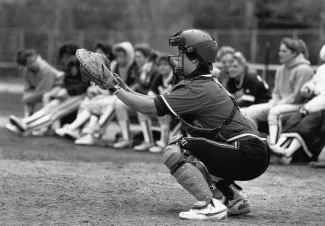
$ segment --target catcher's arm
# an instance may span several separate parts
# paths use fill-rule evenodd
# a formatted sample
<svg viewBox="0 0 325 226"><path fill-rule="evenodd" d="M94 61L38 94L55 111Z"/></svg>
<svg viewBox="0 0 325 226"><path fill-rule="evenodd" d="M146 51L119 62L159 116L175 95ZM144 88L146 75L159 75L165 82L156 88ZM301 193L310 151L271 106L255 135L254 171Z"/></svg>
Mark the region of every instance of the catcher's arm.
<svg viewBox="0 0 325 226"><path fill-rule="evenodd" d="M118 76L120 75L114 74L115 82L118 84L125 90L136 95L140 96L150 99L152 99L153 101L154 97L155 96L150 96L141 94L136 92L125 84L125 82Z"/></svg>
<svg viewBox="0 0 325 226"><path fill-rule="evenodd" d="M128 106L143 114L156 114L157 110L154 101L154 97L150 96L142 95L131 90L124 82L120 77L109 70L109 61L104 55L96 53L83 49L77 49L76 55L81 65L80 70L83 75L88 78L96 84L102 89L107 89L114 94L123 102Z"/></svg>
<svg viewBox="0 0 325 226"><path fill-rule="evenodd" d="M134 92L129 92L123 89L121 90L115 94L123 103L139 112L143 114L157 114L157 110L154 101L154 96L149 96L140 94L133 91Z"/></svg>

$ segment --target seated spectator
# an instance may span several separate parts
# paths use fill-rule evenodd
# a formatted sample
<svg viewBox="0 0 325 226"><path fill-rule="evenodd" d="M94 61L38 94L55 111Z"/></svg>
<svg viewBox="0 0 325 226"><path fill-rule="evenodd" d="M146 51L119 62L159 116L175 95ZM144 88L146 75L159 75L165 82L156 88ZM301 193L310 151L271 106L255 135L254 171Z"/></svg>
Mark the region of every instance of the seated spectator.
<svg viewBox="0 0 325 226"><path fill-rule="evenodd" d="M240 107L247 107L253 104L258 104L268 102L271 96L269 90L267 83L255 72L251 70L249 70L249 66L247 61L241 53L237 52L233 56L233 60L228 69L229 75L229 79L227 83L227 87L229 92L234 96L238 103Z"/></svg>
<svg viewBox="0 0 325 226"><path fill-rule="evenodd" d="M221 70L218 76L217 77L218 81L227 89L227 83L229 78L229 74L228 70L233 60L233 56L236 51L235 50L235 49L229 46L224 46L220 48L217 54L217 59L220 63L221 61Z"/></svg>
<svg viewBox="0 0 325 226"><path fill-rule="evenodd" d="M168 56L166 55L161 55L157 60L157 65L159 74L156 78L152 83L152 85L148 93L148 95L161 95L170 92L173 86L173 70L171 66L169 65L168 60ZM162 152L167 145L169 140L170 128L171 123L172 119L170 115L167 115L162 117L158 117L160 128L161 133L160 140L156 142L156 146L150 147L149 151L153 153L158 153Z"/></svg>
<svg viewBox="0 0 325 226"><path fill-rule="evenodd" d="M153 82L158 74L157 68L152 60L152 52L151 48L147 45L143 44L139 44L135 46L135 61L139 70L139 75L136 82L131 88L138 93L142 94L147 95ZM131 136L130 138L129 116L129 112L132 112L132 110L120 100L117 100L115 104L115 108L117 120L119 124L122 134L123 139L112 146L115 148L119 148L119 149L133 146ZM144 142L139 145L134 147L134 151L148 151L154 144L153 135L151 129L151 120L148 116L138 113L137 114L138 118L144 137Z"/></svg>
<svg viewBox="0 0 325 226"><path fill-rule="evenodd" d="M107 58L111 61L113 61L115 59L112 49L112 45L109 43L104 43L100 42L96 44L94 49L95 51L96 52L101 54L105 54Z"/></svg>
<svg viewBox="0 0 325 226"><path fill-rule="evenodd" d="M27 117L34 113L36 104L42 103L42 98L45 92L47 92L60 82L59 81L65 73L56 69L45 61L34 49L26 49L18 52L17 57L17 64L24 68L24 90L23 94L24 112L24 116Z"/></svg>
<svg viewBox="0 0 325 226"><path fill-rule="evenodd" d="M271 100L267 103L254 105L242 110L245 115L254 123L257 128L259 122L268 121L269 127L269 137L268 141L270 145L274 145L277 141L282 122L281 120L284 116L289 115L297 111L304 100L304 98L300 93L301 86L313 77L313 70L310 66L310 62L304 58L308 56L306 46L302 40L290 38L285 38L281 40L279 55L280 61L283 65L278 68L276 72L274 87Z"/></svg>
<svg viewBox="0 0 325 226"><path fill-rule="evenodd" d="M108 105L112 105L113 99L115 99L115 96L110 96L108 90L103 90L93 84L87 90L87 94L85 98L79 107L77 117L71 124L67 124L60 128L55 131L58 136L67 136L75 140L75 144L91 145L95 143L95 141L91 135L94 133L93 127L94 129L98 123L100 116L104 114L106 109ZM108 57L113 57L111 50L112 49L109 44L104 45L99 42L95 47L95 52L106 55L109 60L112 59Z"/></svg>
<svg viewBox="0 0 325 226"><path fill-rule="evenodd" d="M276 156L278 156L277 162L281 164L288 164L292 162L303 162L316 161L325 144L325 67L325 63L318 68L318 69L312 80L304 84L301 89L302 95L311 99L285 122L282 133L276 145L270 147L271 149ZM323 62L325 62L325 44L320 52L320 57Z"/></svg>
<svg viewBox="0 0 325 226"><path fill-rule="evenodd" d="M53 91L51 91L50 102L40 110L30 116L23 119L20 119L15 116L10 116L10 124L6 125L8 129L14 132L22 134L27 135L36 130L49 127L52 123L56 121L62 117L78 109L79 105L82 101L88 87L90 83L88 79L81 75L79 68L79 62L75 55L78 46L71 44L66 44L61 47L59 51L59 56L61 61L64 66L64 70L65 74L63 84L61 87L57 88Z"/></svg>

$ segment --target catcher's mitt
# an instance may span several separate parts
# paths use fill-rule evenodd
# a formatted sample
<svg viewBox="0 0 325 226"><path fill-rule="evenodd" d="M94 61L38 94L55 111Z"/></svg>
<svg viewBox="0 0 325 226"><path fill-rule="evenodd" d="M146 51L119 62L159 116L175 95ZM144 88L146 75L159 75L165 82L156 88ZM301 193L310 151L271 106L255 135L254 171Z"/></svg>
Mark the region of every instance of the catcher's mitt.
<svg viewBox="0 0 325 226"><path fill-rule="evenodd" d="M78 49L76 53L77 58L80 62L80 68L82 75L87 77L88 78L102 89L110 89L114 88L117 83L115 79L114 74L109 70L109 66L110 62L106 57L104 54L95 53L87 50L85 49Z"/></svg>

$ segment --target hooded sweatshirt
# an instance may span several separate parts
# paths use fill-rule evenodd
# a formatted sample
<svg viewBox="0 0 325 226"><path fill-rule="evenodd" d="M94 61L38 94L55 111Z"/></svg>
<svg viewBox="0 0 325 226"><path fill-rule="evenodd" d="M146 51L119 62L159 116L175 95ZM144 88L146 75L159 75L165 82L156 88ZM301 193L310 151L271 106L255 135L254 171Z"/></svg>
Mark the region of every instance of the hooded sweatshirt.
<svg viewBox="0 0 325 226"><path fill-rule="evenodd" d="M308 85L311 89L315 96L314 98L307 103L306 103L305 107L307 111L311 112L315 112L325 110L325 63L318 68L316 73L312 79L305 85Z"/></svg>
<svg viewBox="0 0 325 226"><path fill-rule="evenodd" d="M314 74L313 70L310 66L310 62L304 58L303 54L300 54L295 58L288 64L284 64L277 69L275 77L274 90L273 88L272 98L269 103L273 105L286 104L299 104L303 102L303 98L300 94L301 86L312 78Z"/></svg>
<svg viewBox="0 0 325 226"><path fill-rule="evenodd" d="M111 70L122 78L128 86L132 85L135 81L138 76L138 69L134 61L134 49L131 43L129 42L122 42L118 44L116 44L113 48L113 53L116 53L116 48L120 48L124 49L126 53L127 63L125 66L122 66L115 61L114 60L111 64Z"/></svg>

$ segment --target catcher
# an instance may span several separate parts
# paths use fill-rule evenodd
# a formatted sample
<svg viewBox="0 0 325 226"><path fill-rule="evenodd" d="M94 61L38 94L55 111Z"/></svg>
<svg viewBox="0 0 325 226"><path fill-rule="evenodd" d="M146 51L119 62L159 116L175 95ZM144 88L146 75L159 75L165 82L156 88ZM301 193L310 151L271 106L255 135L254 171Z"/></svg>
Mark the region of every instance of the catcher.
<svg viewBox="0 0 325 226"><path fill-rule="evenodd" d="M251 212L250 203L240 187L233 182L237 180L242 181L251 180L258 177L265 172L269 164L270 153L269 148L265 141L260 135L251 122L242 115L236 103L225 89L213 79L210 71L215 60L217 51L217 44L213 37L205 31L194 29L180 31L169 38L169 45L178 47L178 56L169 56L169 62L173 68L173 72L177 82L170 93L154 97L139 94L130 90L118 76L113 74L107 67L108 63L104 56L82 49L77 51L77 55L82 65L83 73L104 89L109 89L122 101L130 107L144 114L155 114L162 116L167 114L177 116L182 122L184 135L172 138L162 154L163 162L180 185L198 200L190 210L179 214L181 219L202 220L212 220L216 221L224 219L229 215L239 215Z"/></svg>

